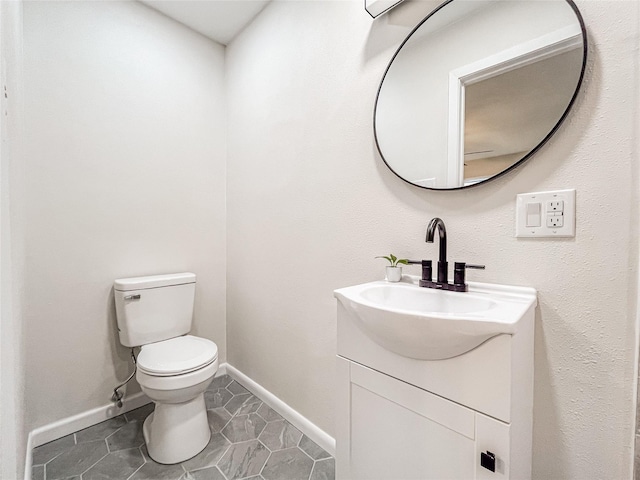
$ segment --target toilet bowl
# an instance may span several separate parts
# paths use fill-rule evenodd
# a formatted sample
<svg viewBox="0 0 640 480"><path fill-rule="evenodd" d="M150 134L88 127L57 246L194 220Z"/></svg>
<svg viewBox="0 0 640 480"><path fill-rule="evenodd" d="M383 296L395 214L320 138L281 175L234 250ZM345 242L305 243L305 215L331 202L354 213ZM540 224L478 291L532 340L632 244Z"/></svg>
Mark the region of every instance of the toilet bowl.
<svg viewBox="0 0 640 480"><path fill-rule="evenodd" d="M148 416L143 425L143 433L149 455L156 463L169 464L179 463L196 455L205 448L211 437L204 398L204 392L213 379L218 367L217 347L215 343L195 336L187 335L142 346L138 357L136 378L142 390L155 404L155 411Z"/></svg>

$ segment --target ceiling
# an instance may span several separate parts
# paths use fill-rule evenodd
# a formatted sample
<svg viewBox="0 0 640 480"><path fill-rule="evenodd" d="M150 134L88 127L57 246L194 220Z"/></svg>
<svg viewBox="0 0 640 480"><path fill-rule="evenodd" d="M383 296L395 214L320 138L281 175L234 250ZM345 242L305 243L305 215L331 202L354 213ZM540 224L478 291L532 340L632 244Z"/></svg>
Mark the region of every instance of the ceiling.
<svg viewBox="0 0 640 480"><path fill-rule="evenodd" d="M144 4L183 24L209 38L221 44L226 45L247 25L260 13L270 0L139 0Z"/></svg>

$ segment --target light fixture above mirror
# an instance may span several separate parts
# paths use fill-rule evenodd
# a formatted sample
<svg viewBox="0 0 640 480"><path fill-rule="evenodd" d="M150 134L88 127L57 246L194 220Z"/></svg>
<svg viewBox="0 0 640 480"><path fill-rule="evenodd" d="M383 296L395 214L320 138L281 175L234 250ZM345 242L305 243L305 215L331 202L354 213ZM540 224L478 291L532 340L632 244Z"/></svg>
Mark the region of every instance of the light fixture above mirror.
<svg viewBox="0 0 640 480"><path fill-rule="evenodd" d="M409 35L394 54L379 87L374 114L374 132L377 147L387 166L402 179L417 186L430 189L459 189L483 183L503 174L532 156L556 131L569 112L581 85L586 63L587 45L584 23L576 5L570 0L448 0L424 19Z"/></svg>

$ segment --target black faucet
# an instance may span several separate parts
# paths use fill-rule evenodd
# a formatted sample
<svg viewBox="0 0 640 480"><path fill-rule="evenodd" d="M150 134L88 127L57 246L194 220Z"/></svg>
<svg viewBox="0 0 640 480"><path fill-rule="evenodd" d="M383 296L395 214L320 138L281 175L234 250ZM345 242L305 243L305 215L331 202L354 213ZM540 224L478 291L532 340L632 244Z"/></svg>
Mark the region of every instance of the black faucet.
<svg viewBox="0 0 640 480"><path fill-rule="evenodd" d="M468 289L465 279L465 269L469 268L480 269L485 269L484 265L472 265L461 262L455 262L454 279L453 283L448 282L447 244L446 233L446 229L442 219L436 217L431 220L428 225L426 235L426 242L433 243L436 229L438 230L439 236L439 259L437 267L437 282L432 280L432 260L408 260L407 264L418 264L422 266L422 277L418 284L422 287L446 290L460 292L466 292Z"/></svg>
<svg viewBox="0 0 640 480"><path fill-rule="evenodd" d="M448 282L447 244L446 233L446 229L443 220L435 216L430 222L427 227L426 238L426 243L433 243L435 230L438 229L439 235L439 259L437 267L437 282L445 284Z"/></svg>

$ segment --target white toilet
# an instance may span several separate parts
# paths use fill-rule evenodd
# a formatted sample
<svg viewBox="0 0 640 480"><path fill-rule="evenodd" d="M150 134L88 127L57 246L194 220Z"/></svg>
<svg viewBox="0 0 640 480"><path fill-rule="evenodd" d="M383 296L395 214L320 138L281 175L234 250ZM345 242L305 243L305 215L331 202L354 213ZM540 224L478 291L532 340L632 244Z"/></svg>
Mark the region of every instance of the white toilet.
<svg viewBox="0 0 640 480"><path fill-rule="evenodd" d="M188 335L192 325L196 276L192 273L173 274L121 279L114 281L115 304L120 341L126 347L141 347L137 360L136 378L143 392L155 402L155 411L144 421L143 432L149 454L157 463L168 464L179 463L194 456L204 449L211 437L203 393L211 382L218 367L218 350L215 343L206 339Z"/></svg>

